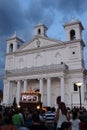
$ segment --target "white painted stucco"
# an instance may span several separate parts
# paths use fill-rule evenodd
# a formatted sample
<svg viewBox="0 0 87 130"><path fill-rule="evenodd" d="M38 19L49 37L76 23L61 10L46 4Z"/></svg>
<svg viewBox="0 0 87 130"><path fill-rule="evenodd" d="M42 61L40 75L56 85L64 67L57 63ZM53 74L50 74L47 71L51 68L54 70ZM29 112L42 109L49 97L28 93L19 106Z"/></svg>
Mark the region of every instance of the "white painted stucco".
<svg viewBox="0 0 87 130"><path fill-rule="evenodd" d="M39 89L41 93L43 98L42 97L43 106L55 106L56 108L56 100L57 96L61 96L62 101L64 101L68 107L69 105L70 107L75 105L79 106L79 91L74 91L74 83L81 82L82 82L81 91L82 103L83 107L87 105L85 98L85 80L84 69L85 71L83 52L84 54L84 45L85 45L82 39L82 33L83 27L80 21L73 21L73 22L65 24L64 26L66 33L66 40L65 42L58 40L52 39L46 36L46 32L47 30L46 26L42 24L38 26L35 26L35 34L31 41L30 40L27 44L23 44L23 41L19 38L18 38L16 34L7 40L6 62L5 65L4 86L4 91L3 104L7 105L11 105L13 102L14 97L16 97L17 103L19 104L21 94L26 88L27 92L31 86L33 90ZM73 29L75 32L76 39L72 40L70 38L70 31ZM10 44L13 44L13 50L12 52L8 51L10 50L9 48ZM18 44L20 44L20 48L17 48ZM39 31L38 33L38 29L42 29Z"/></svg>

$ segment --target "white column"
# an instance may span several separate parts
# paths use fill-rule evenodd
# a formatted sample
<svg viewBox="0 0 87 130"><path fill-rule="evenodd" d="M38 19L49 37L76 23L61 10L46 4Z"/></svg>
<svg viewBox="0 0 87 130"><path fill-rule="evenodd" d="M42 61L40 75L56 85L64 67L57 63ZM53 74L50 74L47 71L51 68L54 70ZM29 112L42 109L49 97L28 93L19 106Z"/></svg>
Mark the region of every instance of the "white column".
<svg viewBox="0 0 87 130"><path fill-rule="evenodd" d="M63 77L62 75L60 81L61 79L60 83L61 81L61 101L64 102L64 75Z"/></svg>
<svg viewBox="0 0 87 130"><path fill-rule="evenodd" d="M7 103L6 102L6 81L4 79L4 83L3 96L3 104Z"/></svg>
<svg viewBox="0 0 87 130"><path fill-rule="evenodd" d="M20 81L17 81L17 94L16 98L17 102L17 105L19 105L20 97L20 84L21 86Z"/></svg>
<svg viewBox="0 0 87 130"><path fill-rule="evenodd" d="M40 79L39 82L40 82L39 84L40 88L39 86L40 89L41 97L41 102L43 102L43 79Z"/></svg>
<svg viewBox="0 0 87 130"><path fill-rule="evenodd" d="M10 81L8 81L7 86L7 104L11 103L10 102Z"/></svg>
<svg viewBox="0 0 87 130"><path fill-rule="evenodd" d="M27 90L27 80L24 80L24 83L23 92L26 92Z"/></svg>
<svg viewBox="0 0 87 130"><path fill-rule="evenodd" d="M16 41L13 45L13 52L17 50L17 44Z"/></svg>
<svg viewBox="0 0 87 130"><path fill-rule="evenodd" d="M51 106L51 79L49 77L47 80L47 106Z"/></svg>
<svg viewBox="0 0 87 130"><path fill-rule="evenodd" d="M9 95L8 92L8 81L6 80L4 80L4 84L3 95L3 104L7 105L5 104L7 104L7 99L8 101L7 96Z"/></svg>

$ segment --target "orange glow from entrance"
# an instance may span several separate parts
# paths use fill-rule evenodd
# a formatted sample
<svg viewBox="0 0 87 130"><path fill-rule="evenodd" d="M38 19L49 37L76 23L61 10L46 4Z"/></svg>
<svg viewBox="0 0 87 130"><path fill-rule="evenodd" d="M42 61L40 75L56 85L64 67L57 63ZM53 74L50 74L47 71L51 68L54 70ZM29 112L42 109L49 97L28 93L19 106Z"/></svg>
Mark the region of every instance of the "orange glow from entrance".
<svg viewBox="0 0 87 130"><path fill-rule="evenodd" d="M39 106L38 104L37 109L40 109L40 105Z"/></svg>

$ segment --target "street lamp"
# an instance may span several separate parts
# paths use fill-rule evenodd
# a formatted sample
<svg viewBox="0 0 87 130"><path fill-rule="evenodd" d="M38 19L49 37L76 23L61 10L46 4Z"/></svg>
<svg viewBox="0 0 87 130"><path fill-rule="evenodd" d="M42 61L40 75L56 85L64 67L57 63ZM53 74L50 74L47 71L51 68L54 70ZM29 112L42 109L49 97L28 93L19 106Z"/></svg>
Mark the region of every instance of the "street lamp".
<svg viewBox="0 0 87 130"><path fill-rule="evenodd" d="M76 85L77 85L79 89L79 93L80 105L80 109L82 107L81 98L81 87L82 83L81 82L77 82Z"/></svg>

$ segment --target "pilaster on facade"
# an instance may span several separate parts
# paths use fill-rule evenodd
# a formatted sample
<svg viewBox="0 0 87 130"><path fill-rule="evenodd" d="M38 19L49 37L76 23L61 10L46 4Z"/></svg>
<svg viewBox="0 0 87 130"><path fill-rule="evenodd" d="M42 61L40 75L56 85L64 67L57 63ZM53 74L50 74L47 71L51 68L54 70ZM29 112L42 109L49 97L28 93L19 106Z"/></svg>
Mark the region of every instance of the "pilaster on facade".
<svg viewBox="0 0 87 130"><path fill-rule="evenodd" d="M20 93L21 83L19 79L17 82L17 96L16 94L17 100L17 105L19 105L20 99Z"/></svg>
<svg viewBox="0 0 87 130"><path fill-rule="evenodd" d="M39 79L39 85L41 96L41 102L43 102L43 79Z"/></svg>
<svg viewBox="0 0 87 130"><path fill-rule="evenodd" d="M27 80L24 80L24 83L23 92L26 92L27 90Z"/></svg>
<svg viewBox="0 0 87 130"><path fill-rule="evenodd" d="M51 78L47 78L47 106L51 106Z"/></svg>
<svg viewBox="0 0 87 130"><path fill-rule="evenodd" d="M9 105L10 95L10 81L8 80L4 80L4 89L3 102L4 105Z"/></svg>
<svg viewBox="0 0 87 130"><path fill-rule="evenodd" d="M64 98L65 100L64 94L65 96L64 91L64 76L63 74L60 78L61 90L61 101L64 102L65 101Z"/></svg>

